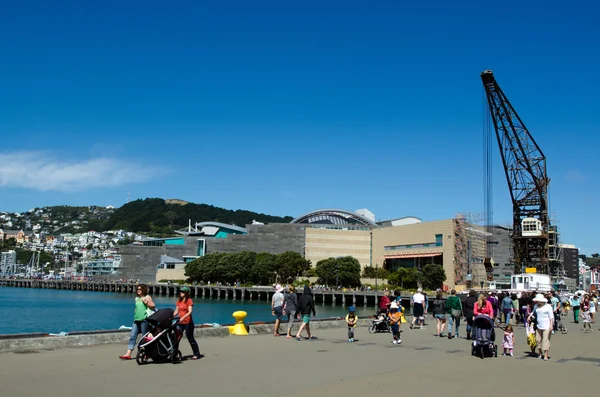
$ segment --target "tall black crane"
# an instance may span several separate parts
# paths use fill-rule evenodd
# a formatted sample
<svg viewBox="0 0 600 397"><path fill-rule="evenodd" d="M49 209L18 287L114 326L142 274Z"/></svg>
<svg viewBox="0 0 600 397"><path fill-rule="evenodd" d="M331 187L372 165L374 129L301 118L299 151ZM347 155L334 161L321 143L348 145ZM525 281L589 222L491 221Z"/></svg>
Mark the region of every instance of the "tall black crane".
<svg viewBox="0 0 600 397"><path fill-rule="evenodd" d="M538 273L562 276L563 272L558 253L558 229L550 224L548 197L548 188L549 180L546 169L546 158L496 81L492 71L486 70L481 75L487 98L491 119L493 123L510 192L513 206L513 225L512 236L515 273L521 273L524 268L536 268Z"/></svg>

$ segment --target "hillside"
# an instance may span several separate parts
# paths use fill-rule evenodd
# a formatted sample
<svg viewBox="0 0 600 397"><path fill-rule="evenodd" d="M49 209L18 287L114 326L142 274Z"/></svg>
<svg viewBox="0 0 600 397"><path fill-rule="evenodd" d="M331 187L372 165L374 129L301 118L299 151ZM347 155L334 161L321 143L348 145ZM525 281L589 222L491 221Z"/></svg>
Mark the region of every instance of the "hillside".
<svg viewBox="0 0 600 397"><path fill-rule="evenodd" d="M209 205L190 203L176 199L149 198L144 200L137 200L126 204L119 208L96 206L60 206L36 208L24 213L16 213L0 212L0 229L20 229L26 231L42 232L46 234L79 233L90 231L103 231L121 229L128 231L161 235L172 235L173 231L187 226L190 219L192 222L215 221L243 226L255 220L265 223L284 222L290 222L293 218L273 216L242 210L233 211Z"/></svg>
<svg viewBox="0 0 600 397"><path fill-rule="evenodd" d="M121 229L130 231L163 234L171 234L174 230L186 227L190 219L194 222L209 221L214 221L242 226L249 224L254 220L265 223L290 222L293 217L279 217L242 210L229 210L205 204L198 204L190 203L184 204L180 202L174 203L171 199L169 203L162 199L156 198L150 198L143 200L137 200L126 204L115 210L109 219L104 225L104 230Z"/></svg>

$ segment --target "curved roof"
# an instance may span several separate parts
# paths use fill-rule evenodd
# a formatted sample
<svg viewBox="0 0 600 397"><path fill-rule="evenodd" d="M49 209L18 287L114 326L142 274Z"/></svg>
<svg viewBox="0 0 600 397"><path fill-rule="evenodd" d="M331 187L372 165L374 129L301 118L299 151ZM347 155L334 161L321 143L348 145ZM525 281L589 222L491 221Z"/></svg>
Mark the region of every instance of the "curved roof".
<svg viewBox="0 0 600 397"><path fill-rule="evenodd" d="M296 218L289 223L296 224L322 224L345 225L363 225L373 227L377 227L377 224L369 219L357 213L340 209L323 209L310 212Z"/></svg>

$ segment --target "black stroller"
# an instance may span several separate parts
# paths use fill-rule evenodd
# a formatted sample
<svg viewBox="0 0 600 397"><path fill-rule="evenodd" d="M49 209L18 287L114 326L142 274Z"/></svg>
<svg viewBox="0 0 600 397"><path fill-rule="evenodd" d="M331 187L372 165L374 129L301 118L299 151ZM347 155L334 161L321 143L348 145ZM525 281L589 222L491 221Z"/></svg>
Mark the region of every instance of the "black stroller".
<svg viewBox="0 0 600 397"><path fill-rule="evenodd" d="M389 322L389 318L387 314L387 310L379 310L375 315L375 317L372 322L371 326L369 328L369 332L372 333L386 332L387 333L391 332L391 328Z"/></svg>
<svg viewBox="0 0 600 397"><path fill-rule="evenodd" d="M179 348L179 343L182 337L182 332L177 325L179 324L179 319L173 317L174 309L162 309L157 311L146 319L151 327L150 331L143 335L138 345L138 350L136 358L136 362L140 365L145 364L151 359L155 362L163 362L170 361L174 364L180 362L182 358L182 354Z"/></svg>
<svg viewBox="0 0 600 397"><path fill-rule="evenodd" d="M497 357L498 348L495 342L494 320L488 316L480 315L475 318L473 325L472 334L473 341L471 347L471 352L472 356L476 355L482 358L487 357Z"/></svg>

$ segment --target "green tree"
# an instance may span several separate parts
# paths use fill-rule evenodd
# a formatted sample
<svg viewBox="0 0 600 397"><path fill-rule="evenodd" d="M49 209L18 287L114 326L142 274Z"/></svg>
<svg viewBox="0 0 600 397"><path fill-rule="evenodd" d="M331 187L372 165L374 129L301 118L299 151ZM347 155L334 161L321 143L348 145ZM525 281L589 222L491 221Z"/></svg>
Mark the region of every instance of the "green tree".
<svg viewBox="0 0 600 397"><path fill-rule="evenodd" d="M256 255L255 261L249 273L250 279L246 281L251 281L259 285L269 285L275 281L276 275L275 271L276 259L275 255L265 252L261 252Z"/></svg>
<svg viewBox="0 0 600 397"><path fill-rule="evenodd" d="M600 253L594 253L590 255L592 256L591 257L595 258L599 258L600 257Z"/></svg>
<svg viewBox="0 0 600 397"><path fill-rule="evenodd" d="M367 266L363 269L362 276L362 277L367 278L380 278L384 279L388 278L389 274L389 271L385 269L381 268L377 268L372 266Z"/></svg>
<svg viewBox="0 0 600 397"><path fill-rule="evenodd" d="M428 264L422 267L421 274L421 282L425 288L434 289L442 287L443 282L446 280L446 275L445 271L441 265L432 264Z"/></svg>
<svg viewBox="0 0 600 397"><path fill-rule="evenodd" d="M299 253L292 251L286 251L286 252L276 255L276 264L275 268L279 281L286 283L291 282L299 275L310 268L310 262L304 258Z"/></svg>
<svg viewBox="0 0 600 397"><path fill-rule="evenodd" d="M419 274L417 268L408 268L402 267L391 273L388 277L388 282L393 285L397 285L401 288L410 287L416 286Z"/></svg>
<svg viewBox="0 0 600 397"><path fill-rule="evenodd" d="M219 262L222 267L223 273L223 280L217 280L220 281L226 282L234 284L238 281L249 281L249 277L251 270L255 263L256 257L256 253L247 251L236 253L224 254L222 258Z"/></svg>
<svg viewBox="0 0 600 397"><path fill-rule="evenodd" d="M315 272L319 278L318 282L329 285L336 285L336 280L338 285L348 287L360 286L360 280L361 270L360 263L354 258L350 256L324 259L318 262L315 268Z"/></svg>
<svg viewBox="0 0 600 397"><path fill-rule="evenodd" d="M224 281L224 267L226 264L226 259L222 259L228 254L222 253L210 253L187 264L185 268L185 275L191 279L191 281L218 282Z"/></svg>

